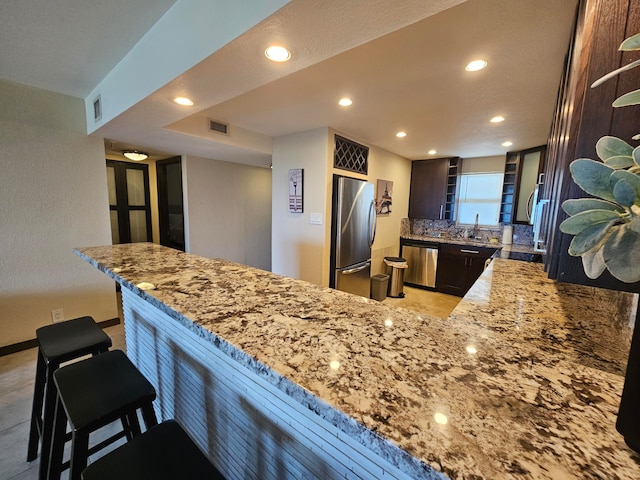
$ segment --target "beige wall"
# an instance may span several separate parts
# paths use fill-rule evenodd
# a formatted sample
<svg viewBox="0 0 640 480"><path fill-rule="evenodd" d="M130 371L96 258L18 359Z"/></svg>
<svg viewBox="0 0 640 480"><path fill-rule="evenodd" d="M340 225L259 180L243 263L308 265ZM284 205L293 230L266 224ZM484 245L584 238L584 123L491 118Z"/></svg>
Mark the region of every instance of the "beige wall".
<svg viewBox="0 0 640 480"><path fill-rule="evenodd" d="M35 338L35 328L51 323L51 310L63 308L65 320L88 314L101 321L117 317L114 282L73 254L73 247L111 244L104 150L102 139L84 135L84 109L82 100L37 89L0 81L0 187L0 331L0 347Z"/></svg>
<svg viewBox="0 0 640 480"><path fill-rule="evenodd" d="M267 270L271 270L271 170L263 168L212 160L191 156L183 156L182 160L185 221L185 236L186 248L188 252L210 258L220 258Z"/></svg>
<svg viewBox="0 0 640 480"><path fill-rule="evenodd" d="M400 220L407 217L411 167L410 161L369 144L369 173L365 176L333 168L334 133L356 141L352 136L325 127L274 139L273 162L273 196L272 263L274 273L308 281L323 286L329 286L329 270L331 238L331 217L332 175L336 174L364 179L376 185L378 179L393 181L393 204L392 213L378 217L376 239L372 248L372 275L384 272L383 257L399 255ZM304 213L296 214L288 212L288 170L293 168L304 168ZM311 213L322 213L323 225L313 225L309 223Z"/></svg>
<svg viewBox="0 0 640 480"><path fill-rule="evenodd" d="M328 136L328 129L324 127L317 129L276 138L274 138L272 180L272 268L273 272L290 277L304 280L320 285L328 285L328 267L329 257L325 248L326 232L330 230L329 218L330 210L327 200L327 188L330 188L330 180L327 176ZM296 168L304 168L303 213L290 213L288 205L288 170ZM322 217L322 225L310 224L310 213L320 213Z"/></svg>

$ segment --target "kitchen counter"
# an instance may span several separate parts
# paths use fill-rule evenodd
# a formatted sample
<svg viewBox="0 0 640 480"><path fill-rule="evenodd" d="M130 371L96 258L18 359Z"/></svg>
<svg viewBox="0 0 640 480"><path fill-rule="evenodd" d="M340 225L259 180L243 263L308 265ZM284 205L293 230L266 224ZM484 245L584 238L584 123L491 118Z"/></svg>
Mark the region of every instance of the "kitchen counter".
<svg viewBox="0 0 640 480"><path fill-rule="evenodd" d="M336 427L330 442L362 448L394 467L370 474L369 478L536 479L604 478L609 479L640 478L640 459L628 449L614 427L630 338L629 313L638 296L599 291L593 288L561 285L547 279L540 264L495 259L447 320L435 318L229 262L202 258L151 244L130 244L76 249L78 255L122 284L125 300L151 306L181 328L244 367L294 401L298 412L318 417ZM125 308L125 329L143 313ZM178 351L182 336L174 334L172 351ZM360 462L351 458L353 472ZM148 291L142 281L155 286Z"/></svg>
<svg viewBox="0 0 640 480"><path fill-rule="evenodd" d="M461 245L473 245L483 247L487 247L506 250L515 252L528 253L533 253L533 245L514 244L504 245L500 243L492 243L486 240L477 240L470 238L462 238L446 236L441 236L437 237L433 236L425 236L408 234L401 236L401 239L409 240L432 243L441 243Z"/></svg>

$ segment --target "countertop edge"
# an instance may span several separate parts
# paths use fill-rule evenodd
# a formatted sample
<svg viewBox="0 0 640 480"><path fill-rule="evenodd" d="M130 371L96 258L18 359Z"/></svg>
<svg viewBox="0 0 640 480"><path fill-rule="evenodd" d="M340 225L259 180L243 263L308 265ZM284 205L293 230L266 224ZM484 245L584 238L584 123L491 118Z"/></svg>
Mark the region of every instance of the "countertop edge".
<svg viewBox="0 0 640 480"><path fill-rule="evenodd" d="M226 355L262 378L270 384L350 437L408 475L429 480L445 480L449 478L375 431L371 430L353 418L274 370L236 346L201 326L181 313L177 312L160 300L121 277L114 272L77 249L73 249L76 255L169 316L194 334L213 345Z"/></svg>

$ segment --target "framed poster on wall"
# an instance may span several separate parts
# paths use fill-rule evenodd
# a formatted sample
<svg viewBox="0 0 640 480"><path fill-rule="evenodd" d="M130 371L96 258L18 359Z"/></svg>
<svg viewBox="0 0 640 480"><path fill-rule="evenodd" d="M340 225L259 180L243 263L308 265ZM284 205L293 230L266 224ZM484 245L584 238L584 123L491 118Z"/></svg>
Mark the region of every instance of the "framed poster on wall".
<svg viewBox="0 0 640 480"><path fill-rule="evenodd" d="M289 211L293 213L303 213L303 169L289 169Z"/></svg>

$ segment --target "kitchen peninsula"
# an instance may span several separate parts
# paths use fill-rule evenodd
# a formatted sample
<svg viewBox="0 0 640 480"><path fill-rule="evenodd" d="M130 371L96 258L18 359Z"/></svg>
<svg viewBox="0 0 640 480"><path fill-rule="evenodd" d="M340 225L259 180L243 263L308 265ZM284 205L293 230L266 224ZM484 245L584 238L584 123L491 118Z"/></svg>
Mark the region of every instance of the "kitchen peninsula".
<svg viewBox="0 0 640 480"><path fill-rule="evenodd" d="M128 355L158 389L157 409L160 418L177 418L228 478L350 478L503 479L640 478L640 459L627 448L614 427L630 338L629 317L619 312L638 299L628 293L616 301L604 301L596 289L556 283L547 279L540 264L495 259L446 321L229 262L199 257L152 244L129 244L76 249L76 254L121 283Z"/></svg>

